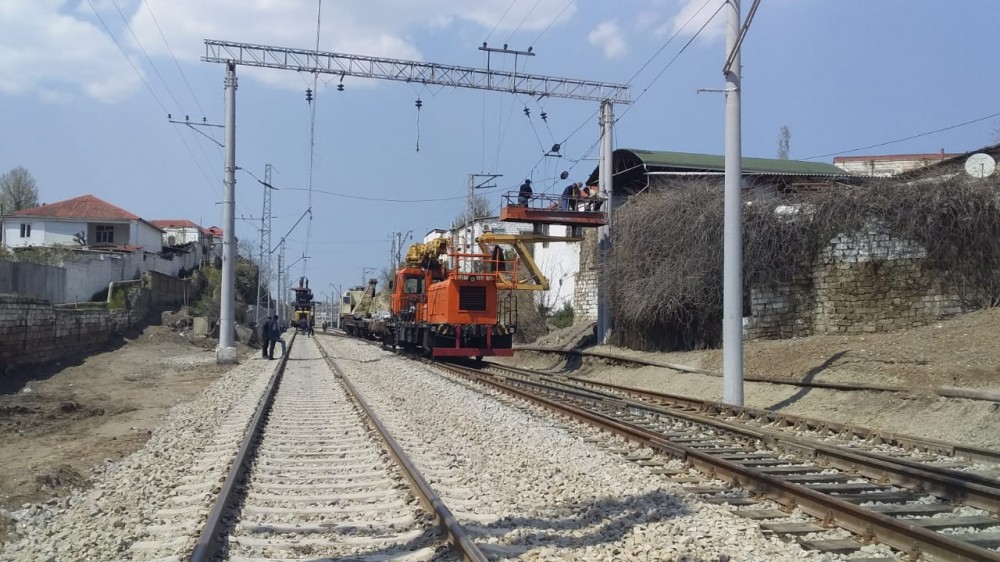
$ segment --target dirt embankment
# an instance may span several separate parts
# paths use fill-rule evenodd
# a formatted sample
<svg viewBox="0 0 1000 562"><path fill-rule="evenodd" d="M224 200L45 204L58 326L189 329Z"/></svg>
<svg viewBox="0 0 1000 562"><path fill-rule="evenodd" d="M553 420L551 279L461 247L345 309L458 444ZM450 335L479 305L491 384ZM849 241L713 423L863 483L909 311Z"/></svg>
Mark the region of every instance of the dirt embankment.
<svg viewBox="0 0 1000 562"><path fill-rule="evenodd" d="M120 347L77 360L36 369L23 369L4 375L0 381L0 434L4 435L0 448L0 510L13 508L29 502L40 502L64 495L70 488L87 485L92 467L110 459L118 459L142 447L161 417L169 408L196 395L231 367L215 365L215 340L198 337L163 326L150 326L130 336ZM253 350L241 348L241 357L256 358Z"/></svg>

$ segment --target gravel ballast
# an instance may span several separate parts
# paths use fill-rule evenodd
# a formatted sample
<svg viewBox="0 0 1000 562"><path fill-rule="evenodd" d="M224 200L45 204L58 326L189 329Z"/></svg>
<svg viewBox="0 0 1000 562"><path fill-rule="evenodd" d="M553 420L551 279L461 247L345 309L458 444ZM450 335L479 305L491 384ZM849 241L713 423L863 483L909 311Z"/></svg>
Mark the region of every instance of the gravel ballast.
<svg viewBox="0 0 1000 562"><path fill-rule="evenodd" d="M321 339L337 366L347 374L406 450L438 450L434 463L448 462L459 476L438 492L449 506L454 498L475 498L454 508L459 521L472 527L472 535L492 558L528 560L717 560L721 557L744 561L834 559L764 535L755 523L730 514L727 508L701 502L678 486L583 439L598 433L573 422L560 420L510 399L502 398L430 372L427 367L353 339ZM415 457L418 468L424 459Z"/></svg>
<svg viewBox="0 0 1000 562"><path fill-rule="evenodd" d="M16 521L15 532L20 539L6 544L0 552L0 560L23 562L74 560L119 560L163 556L179 552L185 544L147 550L134 548L157 538L149 530L171 523L159 515L160 511L176 508L177 490L186 484L185 478L200 471L211 470L219 473L219 483L224 477L229 463L214 462L205 467L203 459L211 443L235 427L245 426L276 363L250 358L207 388L196 400L174 407L155 430L143 448L118 462L108 462L95 468L94 484L90 489L74 491L69 498L40 505L27 504L8 515ZM192 515L184 517L188 521L203 519L208 512L211 498L209 493L201 497ZM238 447L238 441L231 446L232 456ZM208 455L218 455L217 451L209 450ZM197 474L203 479L209 478L207 474Z"/></svg>

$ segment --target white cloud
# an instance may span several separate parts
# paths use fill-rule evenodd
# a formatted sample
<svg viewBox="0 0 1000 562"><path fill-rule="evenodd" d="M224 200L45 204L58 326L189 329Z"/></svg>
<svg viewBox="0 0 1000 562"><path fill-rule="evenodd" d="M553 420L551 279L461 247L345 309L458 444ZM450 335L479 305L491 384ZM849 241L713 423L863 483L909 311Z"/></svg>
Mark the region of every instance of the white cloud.
<svg viewBox="0 0 1000 562"><path fill-rule="evenodd" d="M148 64L111 0L0 0L0 93L18 95L37 94L46 99L65 99L66 95L85 95L107 102L116 102L142 88L140 80L93 13L93 5L142 72L149 74ZM327 0L322 3L321 50L420 60L423 56L408 34L421 29L438 30L464 23L478 27L484 39L491 29L504 33L542 30L555 20L566 21L576 13L576 2L567 7L565 0L544 0L511 4L509 0L481 0L473 3L450 0ZM317 0L116 0L144 49L163 72L172 65L161 31L181 65L201 64L206 38L303 48L315 47ZM240 74L283 87L302 88L302 79L282 73L246 69ZM162 94L162 85L152 81L153 88Z"/></svg>
<svg viewBox="0 0 1000 562"><path fill-rule="evenodd" d="M0 93L12 95L39 95L43 100L64 101L72 95L81 93L104 102L116 102L135 92L141 85L140 80L109 37L91 22L81 18L79 12L69 13L63 11L66 2L62 0L0 0Z"/></svg>
<svg viewBox="0 0 1000 562"><path fill-rule="evenodd" d="M709 42L725 37L726 16L725 9L719 11L710 22L706 23L726 0L686 0L678 13L657 29L656 34L661 35L672 35L680 30L680 36L689 37L695 34L703 25L707 27L699 34L699 40Z"/></svg>
<svg viewBox="0 0 1000 562"><path fill-rule="evenodd" d="M600 23L595 29L590 32L588 39L591 44L601 48L607 58L616 58L624 55L627 49L616 21L612 20Z"/></svg>

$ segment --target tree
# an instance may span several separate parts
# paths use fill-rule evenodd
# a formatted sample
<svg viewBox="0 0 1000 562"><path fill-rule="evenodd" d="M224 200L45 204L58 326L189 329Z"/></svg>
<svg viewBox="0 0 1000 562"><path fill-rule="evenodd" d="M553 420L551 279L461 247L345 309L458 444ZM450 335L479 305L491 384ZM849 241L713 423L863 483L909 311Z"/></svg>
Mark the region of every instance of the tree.
<svg viewBox="0 0 1000 562"><path fill-rule="evenodd" d="M472 206L471 211L467 208L452 221L452 228L454 229L466 226L469 223L478 219L488 217L492 215L492 205L488 199L482 196L475 195L472 200Z"/></svg>
<svg viewBox="0 0 1000 562"><path fill-rule="evenodd" d="M38 189L34 179L26 168L19 166L0 176L0 207L5 215L6 214L38 206Z"/></svg>
<svg viewBox="0 0 1000 562"><path fill-rule="evenodd" d="M789 156L790 142L791 132L790 134L790 129L787 125L783 125L780 129L778 137L778 146L777 157L778 159L787 160Z"/></svg>

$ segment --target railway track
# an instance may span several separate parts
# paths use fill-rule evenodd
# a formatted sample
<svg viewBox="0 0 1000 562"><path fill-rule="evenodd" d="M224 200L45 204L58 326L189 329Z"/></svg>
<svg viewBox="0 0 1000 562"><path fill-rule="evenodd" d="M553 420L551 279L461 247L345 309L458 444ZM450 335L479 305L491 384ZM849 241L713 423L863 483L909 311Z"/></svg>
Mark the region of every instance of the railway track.
<svg viewBox="0 0 1000 562"><path fill-rule="evenodd" d="M762 522L762 529L792 536L804 536L803 546L830 552L852 552L871 542L887 544L912 559L959 560L1000 560L1000 481L973 469L988 472L996 467L997 453L903 436L882 436L882 443L859 445L853 432L843 432L841 444L829 438L828 426L813 422L814 435L808 436L810 421L800 420L794 433L760 412L741 411L679 398L675 401L618 387L549 379L525 370L489 365L491 372L454 365L437 365L452 373L526 399L641 443L662 454L681 458L710 479L722 479L728 487L691 488L708 501L732 505L736 513ZM814 538L835 527L848 530L854 536L830 539ZM813 520L787 519L792 512L811 515ZM940 456L965 453L969 458ZM781 510L760 506L778 504Z"/></svg>
<svg viewBox="0 0 1000 562"><path fill-rule="evenodd" d="M197 471L179 496L207 497L210 489L216 498L204 526L185 524L197 511L197 503L186 509L164 510L159 516L172 520L156 526L160 538L132 545L132 559L189 559L193 561L227 560L256 561L308 559L392 560L407 561L461 559L482 561L486 560L421 474L344 375L333 370L312 339L299 338L275 369L250 420L224 483L218 489L218 477L199 482ZM219 462L225 446L212 446L206 464ZM163 557L165 550L190 554Z"/></svg>
<svg viewBox="0 0 1000 562"><path fill-rule="evenodd" d="M911 387L893 386L856 382L830 382L809 380L807 377L797 378L746 375L743 381L750 382L845 391L862 391L896 393L906 396L910 396L921 393L935 395L946 398L956 398L992 402L1000 402L1000 393L981 389L950 387L932 387L916 391ZM624 364L659 367L681 372L717 377L722 377L721 373L701 368L650 359L635 358L613 353L584 349L568 349L529 345L517 347L518 351L523 351L562 356L568 361L579 360L584 357Z"/></svg>

